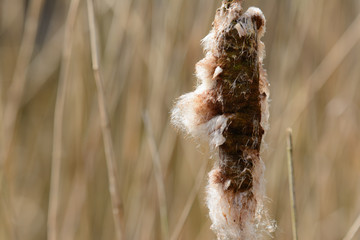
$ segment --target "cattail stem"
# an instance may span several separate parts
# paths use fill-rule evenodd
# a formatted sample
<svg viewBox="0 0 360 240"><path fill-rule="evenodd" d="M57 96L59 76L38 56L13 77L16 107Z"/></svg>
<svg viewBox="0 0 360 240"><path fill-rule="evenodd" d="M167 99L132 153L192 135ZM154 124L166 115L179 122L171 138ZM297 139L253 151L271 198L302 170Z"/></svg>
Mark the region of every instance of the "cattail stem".
<svg viewBox="0 0 360 240"><path fill-rule="evenodd" d="M292 129L288 127L287 132L288 136L287 137L287 157L288 169L289 189L290 196L291 214L292 230L293 240L298 240L297 229L297 221L296 208L295 187L294 178L293 157L293 150L292 133Z"/></svg>

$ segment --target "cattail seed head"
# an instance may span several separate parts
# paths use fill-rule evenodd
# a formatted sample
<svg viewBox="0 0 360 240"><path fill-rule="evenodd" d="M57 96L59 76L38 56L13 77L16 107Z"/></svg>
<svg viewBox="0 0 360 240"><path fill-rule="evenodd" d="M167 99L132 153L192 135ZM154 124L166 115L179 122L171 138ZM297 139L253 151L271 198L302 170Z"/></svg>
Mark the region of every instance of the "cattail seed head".
<svg viewBox="0 0 360 240"><path fill-rule="evenodd" d="M209 183L207 189L207 203L212 224L212 228L217 235L218 239L258 239L265 225L264 220L263 200L264 196L264 164L260 157L260 147L263 135L267 128L268 116L268 106L267 102L269 94L266 72L263 68L264 46L260 39L265 33L265 18L260 9L251 7L245 13L242 8L240 0L223 0L222 6L217 10L212 30L202 41L206 56L196 64L196 75L199 82L195 91L181 96L177 102L172 112L172 120L173 124L188 134L196 138L208 139L217 157L213 168L209 174Z"/></svg>

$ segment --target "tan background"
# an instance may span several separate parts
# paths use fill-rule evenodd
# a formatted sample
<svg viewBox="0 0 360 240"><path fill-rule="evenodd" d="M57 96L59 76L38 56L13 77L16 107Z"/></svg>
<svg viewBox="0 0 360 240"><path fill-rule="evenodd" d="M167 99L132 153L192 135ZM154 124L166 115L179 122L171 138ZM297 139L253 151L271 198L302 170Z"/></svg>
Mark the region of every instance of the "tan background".
<svg viewBox="0 0 360 240"><path fill-rule="evenodd" d="M291 239L291 232L286 161L286 127L292 127L294 132L294 152L299 234L300 239L342 239L360 212L360 66L360 1L356 0L257 0L245 2L245 7L253 5L262 9L267 19L267 31L263 40L266 46L265 66L271 86L270 129L267 133L262 155L267 167L266 172L269 214L279 223L274 239ZM119 174L120 195L123 202L126 239L161 239L161 224L159 205L166 209L169 237L181 226L180 217L186 207L190 210L182 229L180 239L214 239L204 201L206 175L201 169L212 167L207 148L177 133L169 123L169 112L175 99L182 94L192 90L196 82L194 75L194 64L203 57L200 41L209 31L215 11L221 0L95 0L95 6L102 74L105 83L106 99ZM11 83L17 78L24 79L24 92L19 95L20 103L12 130L3 128L3 152L9 152L2 164L2 177L0 197L0 239L46 239L51 164L53 145L54 112L64 41L64 26L70 1L40 1L0 0L0 119L4 125L5 107L8 102ZM91 68L86 2L81 0L71 38L73 46L64 108L61 169L60 177L58 229L59 239L115 239L111 209L106 164L100 129L96 90ZM160 201L156 176L161 176L165 187L165 205ZM157 173L154 159L160 160L161 174ZM144 125L143 117L148 112L148 129ZM36 12L42 10L39 22Z"/></svg>

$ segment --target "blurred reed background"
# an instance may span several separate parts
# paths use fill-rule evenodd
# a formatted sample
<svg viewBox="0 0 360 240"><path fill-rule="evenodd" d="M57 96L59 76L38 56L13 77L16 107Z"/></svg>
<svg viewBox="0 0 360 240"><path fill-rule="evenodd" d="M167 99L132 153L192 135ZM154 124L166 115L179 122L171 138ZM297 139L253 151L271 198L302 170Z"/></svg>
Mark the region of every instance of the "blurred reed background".
<svg viewBox="0 0 360 240"><path fill-rule="evenodd" d="M69 16L70 0L0 0L0 113L2 136L0 167L0 239L46 239L52 158L60 156L59 188L55 197L58 202L57 239L115 239L107 170L104 148L101 132L96 87L91 66L90 42L86 0L74 5ZM203 57L200 41L210 30L215 10L221 5L221 0L94 0L100 64L118 173L119 192L123 207L123 233L126 239L214 239L204 201L206 174L212 163L208 149L178 134L169 123L169 112L176 97L193 89L196 82L194 75L194 64ZM299 239L342 239L360 212L360 70L360 1L356 0L262 0L247 0L245 8L253 5L262 9L267 19L267 32L264 39L267 54L265 65L271 85L271 127L266 136L262 155L267 167L266 172L269 215L277 221L278 227L273 239L291 239L291 230L286 158L286 127L292 127L294 136L295 186L297 197ZM56 98L60 96L64 98L63 113L54 119ZM54 133L61 137L53 141ZM359 232L354 239L360 239Z"/></svg>

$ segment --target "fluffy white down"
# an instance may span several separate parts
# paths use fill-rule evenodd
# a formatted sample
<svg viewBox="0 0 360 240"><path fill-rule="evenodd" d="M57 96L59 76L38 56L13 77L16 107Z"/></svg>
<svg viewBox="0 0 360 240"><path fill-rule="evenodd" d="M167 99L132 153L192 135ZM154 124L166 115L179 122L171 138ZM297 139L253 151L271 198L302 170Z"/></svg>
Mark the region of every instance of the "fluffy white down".
<svg viewBox="0 0 360 240"><path fill-rule="evenodd" d="M264 235L273 232L276 227L275 223L269 218L263 204L264 194L264 179L263 175L265 166L262 160L259 158L254 161L253 181L252 198L247 197L250 192L240 192L235 195L230 192L223 189L223 185L216 182L216 176L219 169L215 167L209 174L209 183L207 187L207 197L206 199L209 210L209 215L212 221L212 225L211 227L217 235L218 240L253 240L262 239Z"/></svg>
<svg viewBox="0 0 360 240"><path fill-rule="evenodd" d="M230 240L241 239L251 240L256 239L256 230L254 227L253 211L249 211L249 208L254 208L255 202L248 203L244 206L243 202L247 200L244 198L246 193L241 193L232 197L228 196L226 192L223 189L223 185L221 184L210 182L207 189L207 205L209 209L209 215L212 221L211 227L217 235L218 240ZM212 170L209 175L210 179L212 175L216 170ZM252 204L254 206L249 206L248 204ZM242 226L238 227L240 223Z"/></svg>
<svg viewBox="0 0 360 240"><path fill-rule="evenodd" d="M219 146L225 142L225 138L222 134L224 130L227 125L228 118L223 115L219 115L214 117L205 123L199 124L201 120L202 116L198 115L195 110L196 106L194 104L200 92L196 91L195 92L191 92L181 96L172 111L171 119L173 124L181 130L195 138L206 139L210 142L210 146L215 148Z"/></svg>

